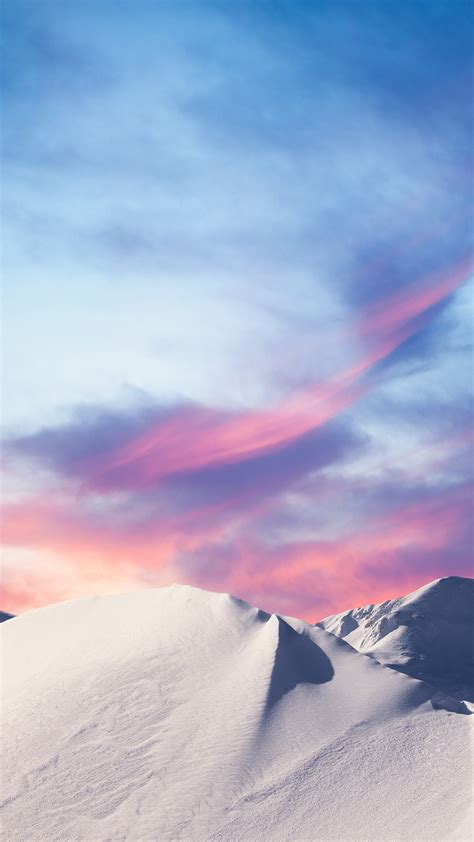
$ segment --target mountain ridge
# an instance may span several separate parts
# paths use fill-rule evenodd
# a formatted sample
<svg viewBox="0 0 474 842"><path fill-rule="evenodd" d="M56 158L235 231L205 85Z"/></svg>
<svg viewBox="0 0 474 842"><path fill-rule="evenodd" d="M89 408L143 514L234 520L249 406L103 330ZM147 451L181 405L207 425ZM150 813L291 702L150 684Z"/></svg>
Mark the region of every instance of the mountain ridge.
<svg viewBox="0 0 474 842"><path fill-rule="evenodd" d="M405 596L348 610L324 618L317 625L347 642L357 650L390 668L427 682L458 699L474 703L474 649L473 628L474 606L474 579L452 576L437 579Z"/></svg>
<svg viewBox="0 0 474 842"><path fill-rule="evenodd" d="M167 588L63 602L24 615L2 625L5 737L2 748L9 779L4 782L4 829L9 842L24 842L35 828L35 842L78 842L83 839L174 840L252 840L259 838L362 842L465 839L470 797L469 717L454 714L468 711L427 684L386 668L323 629L293 618L268 614L237 598L178 585Z"/></svg>

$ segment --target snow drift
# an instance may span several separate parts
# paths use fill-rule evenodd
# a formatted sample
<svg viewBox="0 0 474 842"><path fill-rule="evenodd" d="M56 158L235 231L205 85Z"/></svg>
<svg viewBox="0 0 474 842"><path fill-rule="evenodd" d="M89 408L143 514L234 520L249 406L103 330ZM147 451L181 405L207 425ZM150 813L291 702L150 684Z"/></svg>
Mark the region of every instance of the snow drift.
<svg viewBox="0 0 474 842"><path fill-rule="evenodd" d="M466 707L451 698L441 710L433 687L379 665L327 631L296 620L269 615L235 598L181 586L130 594L87 599L53 605L10 620L1 626L3 649L4 779L3 832L9 842L140 840L340 840L463 840L469 838L470 762Z"/></svg>
<svg viewBox="0 0 474 842"><path fill-rule="evenodd" d="M474 580L460 577L448 577L434 581L406 596L379 604L362 607L328 617L317 625L344 639L357 650L373 657L383 664L414 677L422 679L456 698L474 702Z"/></svg>

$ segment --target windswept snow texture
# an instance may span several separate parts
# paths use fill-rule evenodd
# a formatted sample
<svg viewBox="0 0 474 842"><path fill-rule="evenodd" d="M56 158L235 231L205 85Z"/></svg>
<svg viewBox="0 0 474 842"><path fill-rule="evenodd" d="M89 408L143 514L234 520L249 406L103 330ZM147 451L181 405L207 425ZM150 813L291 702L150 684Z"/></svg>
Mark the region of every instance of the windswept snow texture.
<svg viewBox="0 0 474 842"><path fill-rule="evenodd" d="M358 608L329 617L320 622L319 626L345 640L357 650L375 658L381 663L406 674L426 681L456 698L474 702L474 580L460 577L447 577L435 581L406 596L379 604Z"/></svg>
<svg viewBox="0 0 474 842"><path fill-rule="evenodd" d="M337 840L347 842L468 839L471 831L469 716L447 710L467 711L464 705L446 699L441 703L431 687L380 665L320 628L262 612L235 598L180 586L125 595L93 598L55 605L18 617L2 626L5 736L3 742L4 793L3 832L7 842L93 842L148 842L166 840L236 840Z"/></svg>

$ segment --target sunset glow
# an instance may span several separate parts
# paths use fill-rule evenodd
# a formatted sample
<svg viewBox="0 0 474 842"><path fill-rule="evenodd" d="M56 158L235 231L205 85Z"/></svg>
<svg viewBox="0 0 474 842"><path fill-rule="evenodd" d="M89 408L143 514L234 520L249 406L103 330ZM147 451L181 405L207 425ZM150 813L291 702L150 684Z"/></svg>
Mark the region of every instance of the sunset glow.
<svg viewBox="0 0 474 842"><path fill-rule="evenodd" d="M176 581L232 593L268 609L312 620L351 606L397 596L445 574L472 576L472 359L471 102L470 51L462 14L439 4L405 3L395 17L387 4L370 4L363 24L353 4L340 4L337 18L328 3L302 4L289 16L285 4L139 4L135 15L121 3L110 21L106 4L32 4L22 0L5 11L10 35L5 86L6 157L3 177L9 232L6 251L3 449L4 476L2 610L20 612L81 595L166 585Z"/></svg>

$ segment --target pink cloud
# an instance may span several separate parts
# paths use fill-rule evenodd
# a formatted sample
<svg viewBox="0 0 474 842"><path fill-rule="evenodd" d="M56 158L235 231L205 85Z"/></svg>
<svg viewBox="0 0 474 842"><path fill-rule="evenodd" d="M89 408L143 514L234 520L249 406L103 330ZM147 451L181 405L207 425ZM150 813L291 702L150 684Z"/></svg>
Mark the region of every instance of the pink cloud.
<svg viewBox="0 0 474 842"><path fill-rule="evenodd" d="M466 264L441 277L429 278L369 309L360 321L362 333L370 339L371 349L343 371L327 381L302 390L268 410L232 413L191 406L161 419L112 449L104 449L98 456L81 458L82 487L66 496L64 490L3 506L3 540L6 546L34 549L48 556L61 577L61 558L74 568L68 596L93 581L93 565L112 571L121 565L129 566L128 582L140 581L140 571L159 571L173 579L181 575L191 583L228 590L257 602L274 601L270 608L313 617L318 588L326 595L327 613L354 604L395 595L394 590L411 589L426 580L437 567L429 565L430 552L433 558L456 542L456 531L466 519L465 504L448 493L441 510L424 502L364 523L350 535L331 541L297 542L270 550L257 535L259 519L276 504L277 497L252 494L248 489L208 504L195 502L187 511L170 514L152 507L151 516L133 519L123 499L119 509L106 498L105 492L145 492L166 478L233 465L279 450L306 434L327 424L361 397L369 387L363 376L417 330L412 321L452 293L469 275ZM223 549L213 568L180 567L176 560L183 556L213 554L216 547ZM21 605L41 605L48 597L44 589L19 597ZM422 554L424 563L418 568L403 561L406 554ZM101 494L102 505L96 507L90 491ZM132 514L136 514L133 499L129 500ZM9 610L17 611L17 605L7 604ZM461 558L462 571L468 569Z"/></svg>
<svg viewBox="0 0 474 842"><path fill-rule="evenodd" d="M351 607L388 599L408 592L445 573L450 563L456 575L473 575L469 532L471 487L462 487L440 492L431 499L399 508L386 514L363 520L357 527L344 537L321 541L317 540L299 541L271 548L258 541L241 536L232 548L230 561L226 564L226 548L220 546L221 564L207 565L198 573L197 584L211 588L218 582L219 589L233 592L268 610L289 613L310 620L332 613Z"/></svg>
<svg viewBox="0 0 474 842"><path fill-rule="evenodd" d="M359 324L362 334L369 337L397 333L401 331L401 336L406 339L407 324L446 298L459 288L468 278L472 272L473 266L472 260L465 260L454 267L448 272L435 274L412 284L408 291L397 293L369 307Z"/></svg>
<svg viewBox="0 0 474 842"><path fill-rule="evenodd" d="M409 591L442 574L440 560L455 556L456 574L471 575L471 558L459 540L469 519L469 488L455 488L420 503L412 504L362 522L358 527L343 537L323 541L313 540L291 542L277 547L268 547L255 530L255 512L213 523L202 511L194 513L192 519L174 519L156 526L146 534L108 529L53 503L31 502L10 508L5 541L14 546L33 548L48 557L50 571L67 559L68 572L67 585L52 585L29 589L23 582L18 593L18 583L5 581L5 606L12 611L39 606L52 597L68 598L81 593L137 588L147 581L145 571L160 573L159 585L180 581L211 589L229 591L269 610L294 614L310 620L355 605L384 600ZM183 556L189 560L183 565L179 560Z"/></svg>
<svg viewBox="0 0 474 842"><path fill-rule="evenodd" d="M122 446L86 461L83 465L89 487L103 491L110 487L126 487L145 488L172 475L231 464L282 448L298 438L325 425L358 400L370 388L362 378L378 363L390 355L409 337L419 329L413 320L447 297L469 277L470 266L467 262L455 267L448 273L419 281L403 292L390 297L368 309L359 322L359 330L369 341L372 349L347 368L326 381L299 391L270 409L236 414L200 407L183 408L179 413L150 426Z"/></svg>

